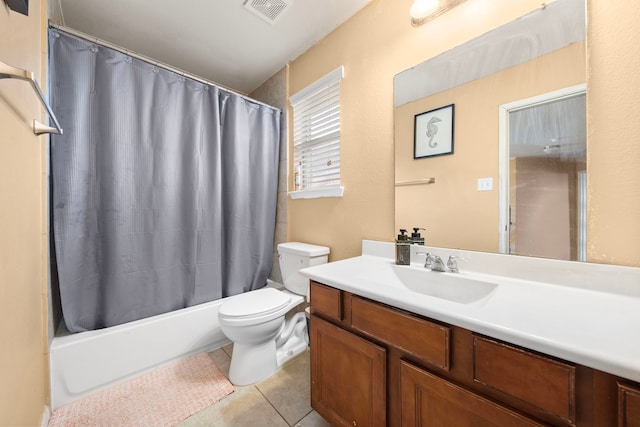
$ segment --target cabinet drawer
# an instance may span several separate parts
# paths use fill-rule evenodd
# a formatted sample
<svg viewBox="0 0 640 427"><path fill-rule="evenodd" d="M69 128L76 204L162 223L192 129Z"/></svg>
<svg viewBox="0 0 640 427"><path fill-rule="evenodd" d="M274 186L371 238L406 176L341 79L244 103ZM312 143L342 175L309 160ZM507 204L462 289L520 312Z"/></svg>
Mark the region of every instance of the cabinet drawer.
<svg viewBox="0 0 640 427"><path fill-rule="evenodd" d="M493 389L514 397L572 424L575 424L575 367L571 365L482 337L474 336L474 380Z"/></svg>
<svg viewBox="0 0 640 427"><path fill-rule="evenodd" d="M631 387L624 384L618 384L618 427L640 427L640 389Z"/></svg>
<svg viewBox="0 0 640 427"><path fill-rule="evenodd" d="M310 285L310 295L311 311L316 314L320 314L331 319L341 321L343 317L343 312L341 298L341 291L337 289L322 285L312 281Z"/></svg>
<svg viewBox="0 0 640 427"><path fill-rule="evenodd" d="M354 296L351 300L351 326L360 331L398 348L428 364L447 370L449 370L450 328L364 299Z"/></svg>
<svg viewBox="0 0 640 427"><path fill-rule="evenodd" d="M424 370L405 362L401 360L401 410L402 426L454 426L535 427L543 427L539 423L485 398L478 395Z"/></svg>

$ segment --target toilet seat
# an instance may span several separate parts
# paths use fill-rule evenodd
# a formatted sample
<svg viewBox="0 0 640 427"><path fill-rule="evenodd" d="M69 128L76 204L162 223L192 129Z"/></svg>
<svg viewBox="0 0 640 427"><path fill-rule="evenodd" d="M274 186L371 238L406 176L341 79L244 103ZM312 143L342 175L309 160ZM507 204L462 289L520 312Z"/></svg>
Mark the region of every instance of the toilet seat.
<svg viewBox="0 0 640 427"><path fill-rule="evenodd" d="M258 290L236 295L229 298L219 309L219 317L220 321L238 326L264 322L282 315L288 311L291 300L291 295L272 288L264 288Z"/></svg>

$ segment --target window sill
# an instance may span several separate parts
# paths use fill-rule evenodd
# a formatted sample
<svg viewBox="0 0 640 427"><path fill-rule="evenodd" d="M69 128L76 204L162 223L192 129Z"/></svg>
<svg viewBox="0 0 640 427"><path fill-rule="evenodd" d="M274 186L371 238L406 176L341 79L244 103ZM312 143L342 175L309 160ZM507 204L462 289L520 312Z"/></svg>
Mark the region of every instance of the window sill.
<svg viewBox="0 0 640 427"><path fill-rule="evenodd" d="M289 196L294 200L299 199L309 199L325 197L342 197L344 192L344 187L340 186L336 187L313 189L295 191L289 192Z"/></svg>

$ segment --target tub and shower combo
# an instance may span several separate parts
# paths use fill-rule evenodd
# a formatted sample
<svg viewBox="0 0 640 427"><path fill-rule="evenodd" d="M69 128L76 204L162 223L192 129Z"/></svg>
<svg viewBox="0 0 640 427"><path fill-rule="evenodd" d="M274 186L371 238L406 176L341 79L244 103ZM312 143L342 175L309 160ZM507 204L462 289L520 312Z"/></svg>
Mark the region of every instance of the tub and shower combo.
<svg viewBox="0 0 640 427"><path fill-rule="evenodd" d="M221 330L217 314L227 298L265 287L272 269L277 200L281 110L195 78L191 78L71 31L49 28L50 101L66 132L51 137L51 233L56 276L51 279L54 292L59 289L63 321L50 347L52 405L54 409L77 398L177 358L200 351L214 349L229 342Z"/></svg>
<svg viewBox="0 0 640 427"><path fill-rule="evenodd" d="M73 334L68 332L62 323L50 347L51 394L53 409L137 375L163 364L194 353L216 349L229 343L220 328L218 321L218 311L225 298L215 301L107 328Z"/></svg>

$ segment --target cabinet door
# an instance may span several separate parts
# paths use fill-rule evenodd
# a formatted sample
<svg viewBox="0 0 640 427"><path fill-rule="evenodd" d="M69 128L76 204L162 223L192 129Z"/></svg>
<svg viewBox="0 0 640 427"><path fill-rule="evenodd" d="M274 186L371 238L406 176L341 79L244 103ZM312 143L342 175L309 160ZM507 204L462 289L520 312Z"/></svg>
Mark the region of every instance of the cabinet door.
<svg viewBox="0 0 640 427"><path fill-rule="evenodd" d="M310 324L311 338L311 399L312 407L333 425L362 427L386 426L386 353L385 349L312 315Z"/></svg>
<svg viewBox="0 0 640 427"><path fill-rule="evenodd" d="M640 427L640 388L636 388L623 384L618 384L618 423L619 427Z"/></svg>
<svg viewBox="0 0 640 427"><path fill-rule="evenodd" d="M441 427L460 426L479 427L498 426L502 427L525 426L543 426L536 422L465 389L401 360L401 398L402 426Z"/></svg>

